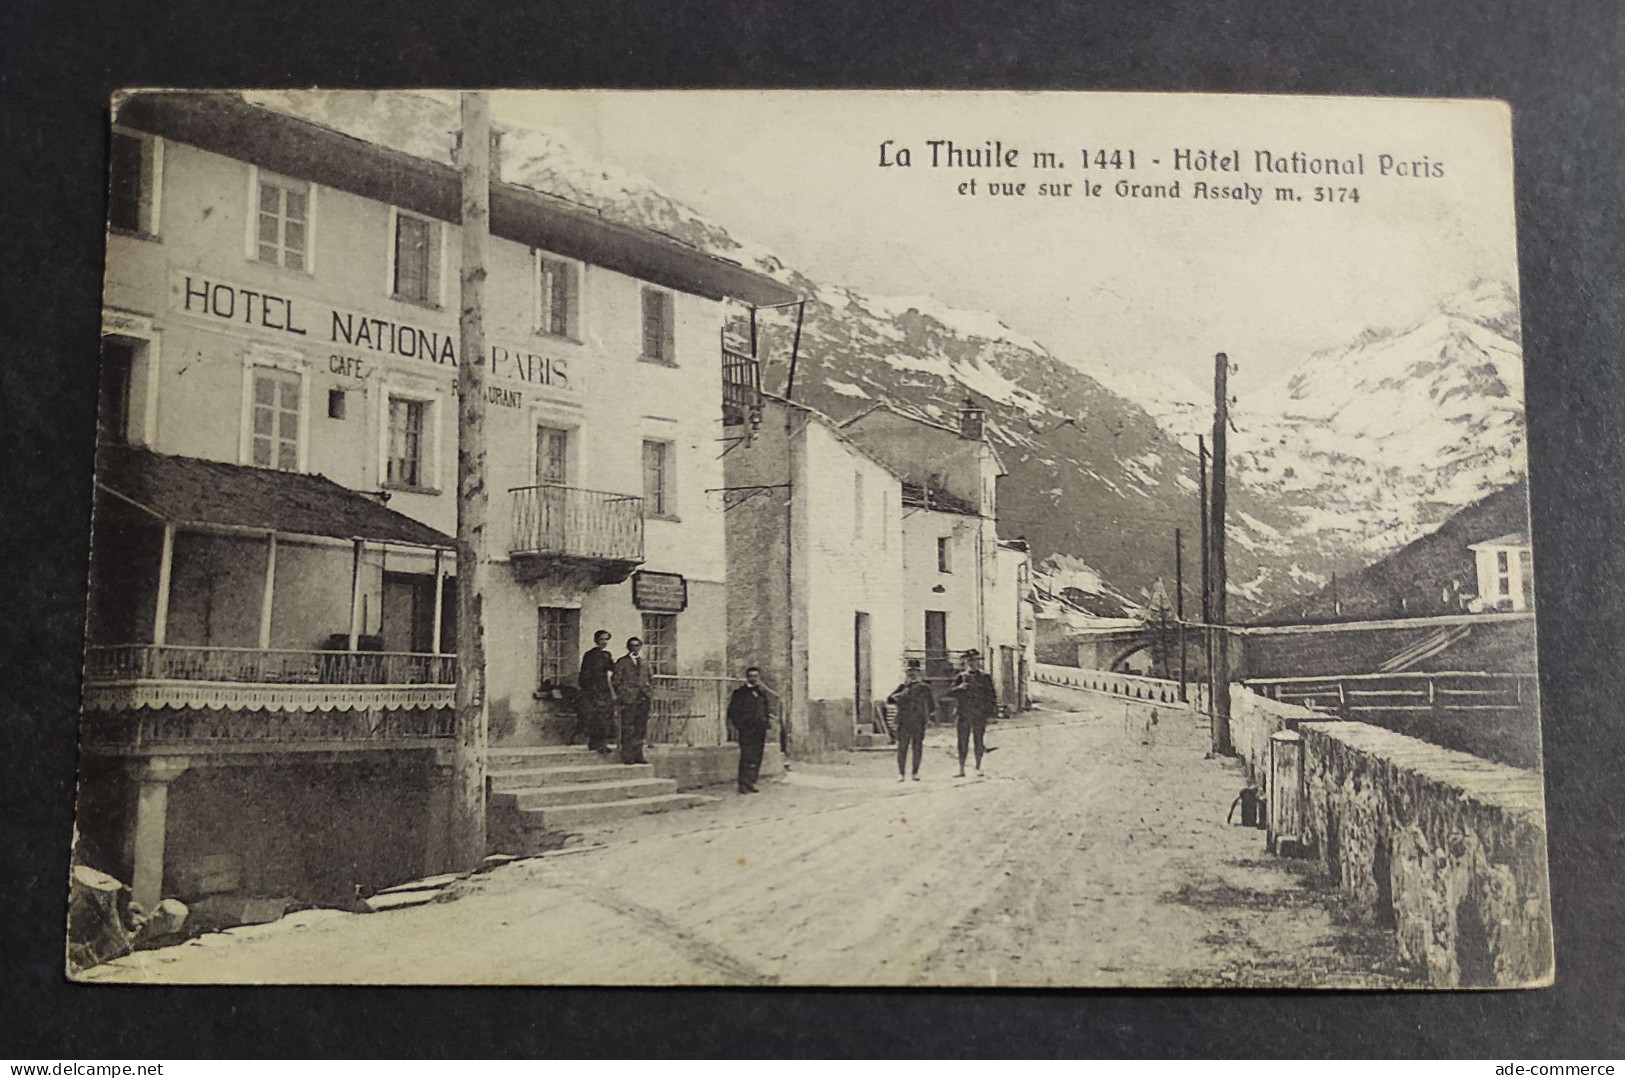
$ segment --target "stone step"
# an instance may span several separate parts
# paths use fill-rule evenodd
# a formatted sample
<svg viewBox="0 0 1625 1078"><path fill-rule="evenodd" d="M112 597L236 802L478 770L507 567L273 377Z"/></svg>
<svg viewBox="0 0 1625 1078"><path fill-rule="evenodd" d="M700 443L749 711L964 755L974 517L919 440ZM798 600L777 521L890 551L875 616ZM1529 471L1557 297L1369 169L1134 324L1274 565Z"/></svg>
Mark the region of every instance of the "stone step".
<svg viewBox="0 0 1625 1078"><path fill-rule="evenodd" d="M593 783L611 781L628 781L653 777L653 767L649 764L637 764L629 765L599 762L580 765L532 767L490 772L492 791L504 792L509 790L580 783Z"/></svg>
<svg viewBox="0 0 1625 1078"><path fill-rule="evenodd" d="M610 756L602 756L582 746L539 746L535 747L494 747L488 750L488 769L492 771L509 770L522 767L566 766L588 764L616 758Z"/></svg>
<svg viewBox="0 0 1625 1078"><path fill-rule="evenodd" d="M639 799L675 794L677 790L677 781L650 777L630 780L579 783L507 790L500 795L513 798L521 811L558 806L609 802Z"/></svg>
<svg viewBox="0 0 1625 1078"><path fill-rule="evenodd" d="M521 810L519 814L523 824L528 829L554 831L590 828L639 815L689 808L717 801L716 797L685 793L632 799Z"/></svg>

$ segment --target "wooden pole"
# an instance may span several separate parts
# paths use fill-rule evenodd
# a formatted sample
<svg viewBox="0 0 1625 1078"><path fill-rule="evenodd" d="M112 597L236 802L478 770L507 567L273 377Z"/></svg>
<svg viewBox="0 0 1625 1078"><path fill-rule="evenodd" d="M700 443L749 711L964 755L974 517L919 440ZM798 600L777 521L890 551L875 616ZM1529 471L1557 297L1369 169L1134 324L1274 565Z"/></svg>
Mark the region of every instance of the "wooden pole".
<svg viewBox="0 0 1625 1078"><path fill-rule="evenodd" d="M1201 593L1200 597L1202 654L1204 662L1202 674L1203 680L1210 680L1212 665L1211 607L1209 511L1208 503L1209 485L1207 462L1208 456L1204 438L1198 434L1200 521L1200 575ZM1211 712L1211 695L1208 706Z"/></svg>
<svg viewBox="0 0 1625 1078"><path fill-rule="evenodd" d="M259 649L268 650L271 646L272 615L277 555L277 537L275 532L269 532L268 539L266 566L262 597L262 604L259 631Z"/></svg>
<svg viewBox="0 0 1625 1078"><path fill-rule="evenodd" d="M483 625L483 599L487 559L487 508L485 422L485 342L483 308L490 193L490 137L488 103L483 92L466 91L461 94L462 137L458 164L461 172L460 359L458 375L458 441L456 731L450 793L450 853L454 868L467 871L478 867L486 853L486 749L487 727Z"/></svg>
<svg viewBox="0 0 1625 1078"><path fill-rule="evenodd" d="M1230 715L1228 691L1228 653L1225 530L1226 496L1226 450L1228 421L1228 400L1227 381L1229 362L1226 354L1221 352L1215 355L1215 414L1213 434L1213 486L1211 512L1212 569L1211 574L1213 623L1219 627L1214 643L1214 668L1211 675L1213 714L1213 750L1227 755L1233 752L1230 728Z"/></svg>
<svg viewBox="0 0 1625 1078"><path fill-rule="evenodd" d="M787 400L793 399L793 393L805 310L805 301L798 302L797 321L793 341L785 394Z"/></svg>
<svg viewBox="0 0 1625 1078"><path fill-rule="evenodd" d="M176 531L174 524L166 521L164 525L154 617L154 644L159 647L165 646L172 579L173 556Z"/></svg>
<svg viewBox="0 0 1625 1078"><path fill-rule="evenodd" d="M444 551L436 547L434 554L434 583L432 653L438 655L442 653L443 616L444 612L443 607L445 568Z"/></svg>
<svg viewBox="0 0 1625 1078"><path fill-rule="evenodd" d="M351 614L348 638L348 651L357 652L362 626L362 573L364 553L364 541L356 538L353 542L352 577Z"/></svg>
<svg viewBox="0 0 1625 1078"><path fill-rule="evenodd" d="M1179 696L1180 702L1186 702L1187 658L1186 649L1183 583L1182 530L1176 526L1174 536L1175 540L1176 578L1176 616L1180 662Z"/></svg>

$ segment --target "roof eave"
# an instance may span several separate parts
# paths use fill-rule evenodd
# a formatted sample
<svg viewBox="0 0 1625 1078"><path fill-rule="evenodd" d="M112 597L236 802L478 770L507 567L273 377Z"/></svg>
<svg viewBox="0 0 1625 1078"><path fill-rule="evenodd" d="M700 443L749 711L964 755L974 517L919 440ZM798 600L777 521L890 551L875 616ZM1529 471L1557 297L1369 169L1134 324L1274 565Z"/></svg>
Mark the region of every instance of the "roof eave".
<svg viewBox="0 0 1625 1078"><path fill-rule="evenodd" d="M449 166L357 138L315 122L254 105L233 94L201 91L135 91L116 102L116 124L455 224L461 221L459 173ZM491 234L596 265L678 291L715 300L732 299L761 307L800 300L801 294L771 277L644 229L604 219L597 212L513 183L492 183Z"/></svg>

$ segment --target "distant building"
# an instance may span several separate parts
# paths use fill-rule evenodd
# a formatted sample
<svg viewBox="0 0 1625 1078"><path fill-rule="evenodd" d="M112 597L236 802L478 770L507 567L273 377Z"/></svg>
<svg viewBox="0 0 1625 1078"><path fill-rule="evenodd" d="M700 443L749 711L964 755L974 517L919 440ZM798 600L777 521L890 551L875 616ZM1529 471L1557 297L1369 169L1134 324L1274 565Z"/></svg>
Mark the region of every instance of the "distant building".
<svg viewBox="0 0 1625 1078"><path fill-rule="evenodd" d="M1481 609L1508 611L1532 610L1534 605L1532 551L1527 533L1516 532L1468 545L1476 557L1478 588L1478 603Z"/></svg>
<svg viewBox="0 0 1625 1078"><path fill-rule="evenodd" d="M732 445L724 458L728 584L729 667L760 666L767 685L779 695L789 727L788 746L795 755L851 748L858 727L872 722L875 704L901 681L904 646L902 488L900 479L817 410L767 395L749 445Z"/></svg>
<svg viewBox="0 0 1625 1078"><path fill-rule="evenodd" d="M1485 612L1533 610L1534 601L1527 483L1519 482L1496 491L1453 514L1436 529L1358 571L1337 577L1307 596L1279 606L1258 620L1260 624L1277 624L1398 619Z"/></svg>
<svg viewBox="0 0 1625 1078"><path fill-rule="evenodd" d="M143 881L137 896L332 891L438 868L418 813L444 784L456 612L451 532L456 531L459 183L455 170L220 94L143 92L122 102L114 128L102 353L98 506L86 699L88 767L105 770L105 810L87 813L111 867ZM684 694L715 701L728 670L723 512L709 491L724 485L717 438L755 402L755 359L719 353L725 299L777 304L795 297L776 281L668 238L494 179L486 293L490 582L484 609L491 737L494 744L550 744L569 737L575 672L594 629L641 637L675 713L693 719ZM699 720L721 727L714 702Z"/></svg>

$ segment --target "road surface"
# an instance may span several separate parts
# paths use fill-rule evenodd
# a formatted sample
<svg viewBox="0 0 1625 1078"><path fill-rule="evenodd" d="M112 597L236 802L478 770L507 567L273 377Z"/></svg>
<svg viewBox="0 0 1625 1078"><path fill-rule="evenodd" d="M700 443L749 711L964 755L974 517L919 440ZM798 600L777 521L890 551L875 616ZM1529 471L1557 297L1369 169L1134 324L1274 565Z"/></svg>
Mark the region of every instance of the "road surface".
<svg viewBox="0 0 1625 1078"><path fill-rule="evenodd" d="M1165 713L1149 746L1120 703L1095 693L1044 687L1040 710L991 727L985 777L956 779L951 730L930 735L921 782L899 783L889 753L853 753L836 763L800 764L757 796L726 795L714 805L635 820L547 856L521 861L456 885L457 900L375 914L314 910L136 955L89 972L89 980L165 982L547 983L1048 986L1238 986L1397 987L1409 984L1388 934L1349 917L1337 896L1303 868L1268 856L1261 831L1225 825L1226 811L1243 782L1235 761L1203 759L1207 735L1188 716Z"/></svg>

